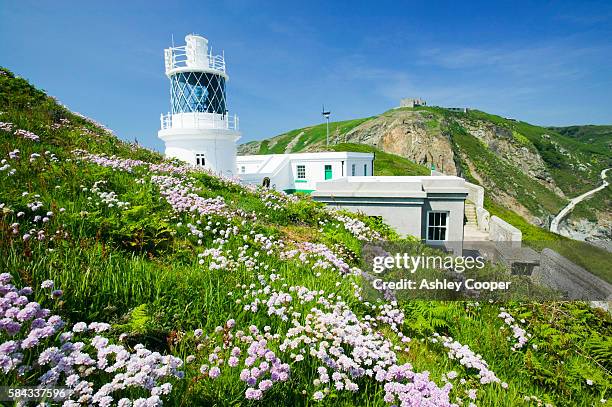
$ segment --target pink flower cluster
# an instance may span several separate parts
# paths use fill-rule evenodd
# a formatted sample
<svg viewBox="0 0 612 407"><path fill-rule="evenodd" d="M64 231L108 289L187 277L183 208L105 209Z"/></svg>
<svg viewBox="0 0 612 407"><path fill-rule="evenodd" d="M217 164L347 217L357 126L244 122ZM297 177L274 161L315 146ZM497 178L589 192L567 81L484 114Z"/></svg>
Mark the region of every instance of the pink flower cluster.
<svg viewBox="0 0 612 407"><path fill-rule="evenodd" d="M149 170L154 173L167 173L179 175L184 175L188 173L190 167L183 165L184 166L179 166L166 162L162 162L164 163L156 164L149 163Z"/></svg>
<svg viewBox="0 0 612 407"><path fill-rule="evenodd" d="M463 345L457 341L453 340L453 338L445 336L440 336L439 334L435 333L432 339L433 342L441 341L444 347L448 349L448 355L450 359L455 359L467 369L476 369L481 384L494 383L500 383L500 379L496 376L494 372L490 370L488 364L482 357L471 350L468 345Z"/></svg>
<svg viewBox="0 0 612 407"><path fill-rule="evenodd" d="M29 140L37 142L40 141L40 137L36 134L32 132L27 130L19 129L14 130L15 126L13 123L7 122L0 122L0 130L7 132L12 133L16 136Z"/></svg>
<svg viewBox="0 0 612 407"><path fill-rule="evenodd" d="M14 124L9 122L1 122L0 120L0 130L7 132L12 132L14 127Z"/></svg>
<svg viewBox="0 0 612 407"><path fill-rule="evenodd" d="M150 180L159 187L161 194L171 206L174 211L178 213L186 212L196 214L200 216L214 214L225 215L228 207L221 196L214 198L203 198L195 193L196 190L190 182L185 178L178 178L169 176L155 175Z"/></svg>
<svg viewBox="0 0 612 407"><path fill-rule="evenodd" d="M527 334L526 330L520 327L515 321L514 317L504 310L504 308L500 308L501 311L498 317L504 320L504 323L511 329L512 333L512 338L508 336L508 342L515 338L516 342L512 346L512 350L517 350L523 348L527 344L529 335L531 334Z"/></svg>
<svg viewBox="0 0 612 407"><path fill-rule="evenodd" d="M99 165L105 167L107 167L128 172L132 172L135 167L143 166L147 164L146 162L140 160L126 159L121 158L114 156L108 157L104 155L91 154L84 150L74 150L73 152L79 159Z"/></svg>
<svg viewBox="0 0 612 407"><path fill-rule="evenodd" d="M64 118L60 118L59 122L56 122L50 125L49 127L53 130L58 130L63 127L66 127L70 125L70 121L68 119Z"/></svg>
<svg viewBox="0 0 612 407"><path fill-rule="evenodd" d="M37 347L42 340L54 336L63 325L63 321L57 316L50 315L50 311L34 301L30 301L27 297L34 292L29 286L20 290L11 284L11 275L3 272L0 276L0 293L2 297L0 301L0 334L4 333L13 339L3 342L0 346L0 367L5 374L15 370L21 375L29 371L31 367L23 364L25 351Z"/></svg>
<svg viewBox="0 0 612 407"><path fill-rule="evenodd" d="M15 136L21 137L25 139L30 140L37 142L40 141L40 137L32 132L26 130L20 129L19 129L14 132Z"/></svg>
<svg viewBox="0 0 612 407"><path fill-rule="evenodd" d="M337 213L333 213L332 216L334 219L342 224L346 230L350 232L353 236L360 240L365 241L371 241L380 240L381 238L380 234L368 227L365 223L358 219L352 217L346 214Z"/></svg>
<svg viewBox="0 0 612 407"><path fill-rule="evenodd" d="M448 382L441 388L437 386L434 382L430 380L428 372L418 373L413 372L410 365L406 364L393 369L388 382L384 386L385 395L384 399L387 403L392 404L399 403L400 407L443 406L456 406L456 404L451 403L449 397L449 393L453 386Z"/></svg>
<svg viewBox="0 0 612 407"><path fill-rule="evenodd" d="M30 221L35 228L31 228L21 236L22 240L25 242L35 239L39 241L43 241L46 240L49 232L49 224L54 216L53 211L41 212L38 211L43 207L43 203L39 201L40 195L36 194L32 196L36 199L26 205L31 212L31 217ZM17 236L21 234L21 224L16 221L9 225L12 235ZM26 213L22 211L16 213L16 218L26 220ZM26 196L30 193L24 192L21 196ZM62 234L60 231L56 231L56 235ZM9 212L13 214L13 212L9 207ZM54 240L54 236L51 236L50 240Z"/></svg>
<svg viewBox="0 0 612 407"><path fill-rule="evenodd" d="M261 400L266 392L276 383L288 381L290 374L290 366L282 361L269 347L269 343L276 340L277 336L270 333L269 327L262 332L252 324L247 331L238 330L234 334L235 321L230 319L226 323L224 327L217 327L214 333L219 334L218 339L223 342L223 347L217 346L208 357L208 361L211 365L205 364L200 367L200 372L215 380L221 373L221 367L226 364L228 369L242 368L239 379L247 385L244 396L249 400ZM197 330L193 334L197 338L202 337L202 332ZM218 338L214 336L208 340L214 340Z"/></svg>
<svg viewBox="0 0 612 407"><path fill-rule="evenodd" d="M63 406L97 405L108 406L115 402L122 405L162 406L161 396L168 394L172 388L171 384L166 382L170 377L182 378L184 373L179 370L182 364L181 359L149 351L142 345L136 345L134 353L119 345L114 345L105 337L98 335L75 342L75 336L103 332L111 328L108 324L94 322L88 325L82 322L75 324L71 331L61 330L65 325L61 318L27 298L34 293L30 287L19 289L10 283L12 277L7 273L2 273L0 279L0 335L11 338L0 344L0 367L5 375L17 374L20 382L37 378L38 383L45 386L60 386L69 388L67 398L54 400L63 402ZM139 388L141 393L148 393L147 397L132 401L126 398L114 400L113 393L126 393ZM51 290L55 287L53 281L45 280L40 287L44 290ZM59 335L59 346L53 346L54 339ZM93 356L89 352L89 348L93 349Z"/></svg>
<svg viewBox="0 0 612 407"><path fill-rule="evenodd" d="M247 185L246 188L250 190L262 200L266 208L268 208L274 211L284 210L288 203L294 203L299 201L299 197L295 195L291 195L286 193L282 191L278 191L260 186Z"/></svg>
<svg viewBox="0 0 612 407"><path fill-rule="evenodd" d="M309 258L314 258L313 268L331 269L335 269L342 275L347 275L351 273L351 268L347 263L324 244L307 242L297 243L298 249L290 250L281 253L281 259L290 259L298 256L298 258L301 262L305 262L309 260Z"/></svg>
<svg viewBox="0 0 612 407"><path fill-rule="evenodd" d="M396 351L402 350L402 346L394 345L380 333L374 330L374 324L388 322L397 326L403 319L401 312L392 309L392 305L380 308L372 305L372 310L377 310L384 314L381 318L366 316L363 321L354 314L338 294L330 294L300 286L291 286L284 292L286 285L272 273L269 279L280 282L282 289L275 288L260 274L258 278L262 287L251 286L242 298L236 299L237 303L251 301L245 309L255 313L261 312L290 322L290 327L285 334L278 335L279 350L297 363L310 359L320 363L314 385L317 390L312 394L313 400L320 400L333 391L338 392L342 391L355 392L359 391L358 379L370 378L387 385L388 392L387 399L413 400L414 404L404 405L429 405L428 400L441 405L448 405L449 393L452 386L448 384L441 388L428 379L428 374L415 374L410 365L398 365Z"/></svg>

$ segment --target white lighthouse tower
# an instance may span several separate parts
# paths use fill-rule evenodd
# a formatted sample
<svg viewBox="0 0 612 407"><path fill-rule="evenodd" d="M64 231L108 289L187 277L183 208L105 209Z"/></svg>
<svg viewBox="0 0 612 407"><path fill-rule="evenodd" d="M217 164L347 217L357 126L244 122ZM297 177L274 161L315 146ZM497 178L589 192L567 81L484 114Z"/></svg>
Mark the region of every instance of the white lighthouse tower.
<svg viewBox="0 0 612 407"><path fill-rule="evenodd" d="M213 55L208 46L208 40L202 36L191 34L185 37L186 45L165 49L165 72L170 81L171 112L161 116L161 129L157 136L165 142L165 153L167 157L177 158L196 166L203 167L223 176L233 176L236 172L236 142L240 136L238 129L238 117L228 115L226 92L226 83L229 79L223 55Z"/></svg>

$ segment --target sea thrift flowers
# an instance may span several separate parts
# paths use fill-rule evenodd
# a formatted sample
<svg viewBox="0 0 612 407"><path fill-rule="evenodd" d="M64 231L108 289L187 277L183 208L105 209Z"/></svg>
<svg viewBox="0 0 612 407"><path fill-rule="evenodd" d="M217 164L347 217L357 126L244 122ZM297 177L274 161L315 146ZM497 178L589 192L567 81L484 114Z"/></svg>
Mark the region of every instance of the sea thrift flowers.
<svg viewBox="0 0 612 407"><path fill-rule="evenodd" d="M467 345L463 345L457 341L450 337L434 334L434 336L440 339L444 347L448 349L448 355L450 359L455 359L459 361L459 363L468 369L475 369L478 373L481 384L494 383L492 382L499 383L500 379L496 376L494 372L490 370L487 363L483 360L481 356L473 352Z"/></svg>
<svg viewBox="0 0 612 407"><path fill-rule="evenodd" d="M332 217L343 225L345 229L358 239L364 241L369 241L380 240L381 238L380 234L370 229L365 223L358 219L349 216L344 214L333 213Z"/></svg>
<svg viewBox="0 0 612 407"><path fill-rule="evenodd" d="M528 341L529 334L522 328L518 325L513 317L507 312L502 309L498 317L503 319L506 325L511 329L512 333L512 338L508 336L508 340L511 341L513 337L516 341L512 346L512 350L516 350L520 349L525 346Z"/></svg>
<svg viewBox="0 0 612 407"><path fill-rule="evenodd" d="M3 272L0 276L0 334L6 334L11 338L0 344L0 368L4 374L21 376L28 371L28 377L37 377L37 382L32 385L68 387L69 391L62 400L66 406L85 404L111 405L115 392L140 389L140 394L146 394L147 398L133 400L134 405L158 406L162 404L160 396L169 394L173 386L163 382L171 377L182 378L183 374L179 369L183 363L180 359L149 351L142 345L136 345L133 352L119 345L112 344L108 338L99 335L89 338L87 334L107 331L111 325L95 322L88 325L82 322L75 324L70 331L59 334L59 347L54 346L53 339L64 327L63 320L27 297L34 292L29 286L20 290L11 284L11 276ZM52 280L46 280L41 285L41 289L50 290L55 286ZM130 405L131 400L123 399L119 404ZM90 354L86 349L86 343L95 350ZM74 333L79 335L80 341L73 341ZM32 365L25 363L33 359Z"/></svg>
<svg viewBox="0 0 612 407"><path fill-rule="evenodd" d="M31 132L26 130L19 129L14 132L14 134L19 137L37 142L41 139L40 138L39 136Z"/></svg>

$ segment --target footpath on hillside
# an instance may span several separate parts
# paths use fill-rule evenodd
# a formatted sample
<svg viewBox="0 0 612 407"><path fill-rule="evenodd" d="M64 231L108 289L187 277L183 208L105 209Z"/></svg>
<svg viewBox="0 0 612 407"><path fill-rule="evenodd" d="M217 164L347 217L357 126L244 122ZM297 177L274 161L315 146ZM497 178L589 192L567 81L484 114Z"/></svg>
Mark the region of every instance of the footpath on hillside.
<svg viewBox="0 0 612 407"><path fill-rule="evenodd" d="M562 209L552 221L550 227L551 232L559 234L559 225L562 219L566 216L573 210L576 205L591 195L607 187L609 183L606 179L607 175L607 171L611 169L609 168L602 170L600 176L603 182L600 186L589 191L579 196L572 199L567 206Z"/></svg>

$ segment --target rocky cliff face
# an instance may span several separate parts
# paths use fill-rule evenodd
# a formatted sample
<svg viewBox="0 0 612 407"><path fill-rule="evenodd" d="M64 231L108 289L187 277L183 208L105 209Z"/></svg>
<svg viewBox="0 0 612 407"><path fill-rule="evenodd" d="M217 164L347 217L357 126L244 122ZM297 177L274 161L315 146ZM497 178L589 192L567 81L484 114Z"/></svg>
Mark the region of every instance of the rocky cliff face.
<svg viewBox="0 0 612 407"><path fill-rule="evenodd" d="M356 127L345 135L346 142L372 145L386 152L405 157L417 163L431 167L432 165L448 174L457 175L452 146L450 138L442 132L439 124L434 115L428 112L404 110L397 110L368 121Z"/></svg>
<svg viewBox="0 0 612 407"><path fill-rule="evenodd" d="M545 188L551 189L556 194L561 197L565 197L565 193L557 186L553 178L547 168L546 164L534 146L521 135L507 128L482 120L468 120L459 118L458 122L472 135L484 143L490 151L513 166L517 167L520 171L539 183Z"/></svg>

